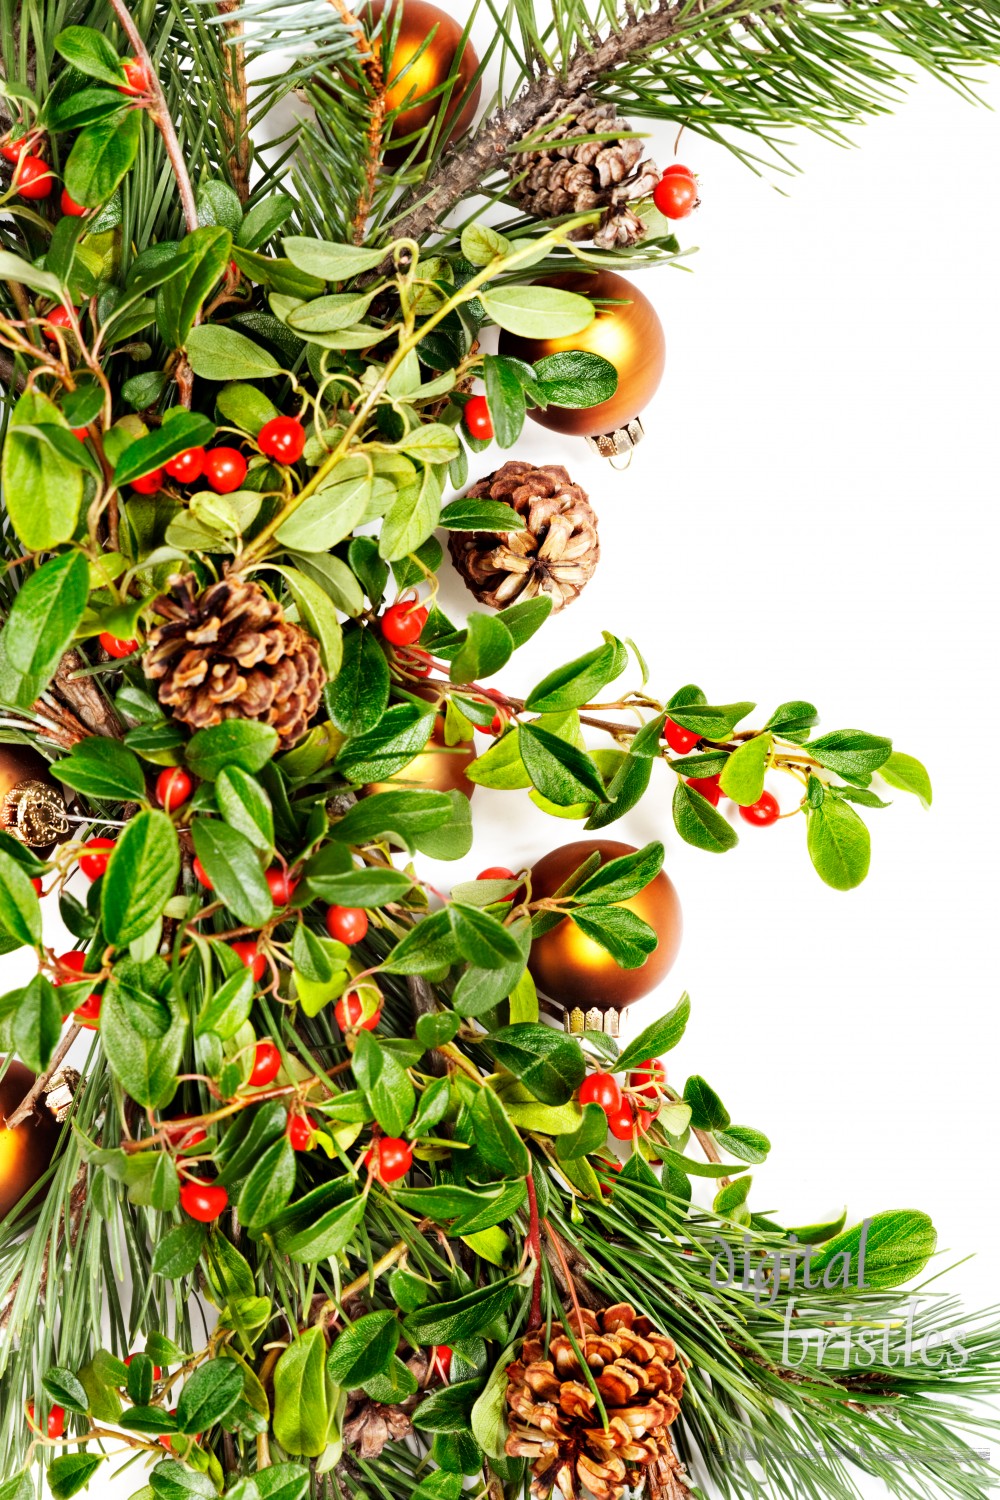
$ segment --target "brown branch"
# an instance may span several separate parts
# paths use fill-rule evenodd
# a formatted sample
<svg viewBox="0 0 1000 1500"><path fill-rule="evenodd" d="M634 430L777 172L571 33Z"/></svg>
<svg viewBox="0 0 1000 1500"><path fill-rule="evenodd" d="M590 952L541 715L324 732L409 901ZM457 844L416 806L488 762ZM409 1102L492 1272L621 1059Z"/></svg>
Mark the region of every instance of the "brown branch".
<svg viewBox="0 0 1000 1500"><path fill-rule="evenodd" d="M343 0L328 0L345 25L354 35L360 63L368 80L372 96L369 102L368 115L367 147L365 167L365 186L357 202L353 219L353 238L356 245L363 244L376 188L381 157L386 106L385 78L380 51L373 48L362 23Z"/></svg>
<svg viewBox="0 0 1000 1500"><path fill-rule="evenodd" d="M223 79L229 110L223 117L222 129L228 145L227 160L232 185L243 205L248 201L250 190L250 169L252 152L248 116L248 92L243 21L237 17L224 23L224 31L228 42L223 49ZM229 15L240 10L240 0L218 0L217 8L220 15Z"/></svg>
<svg viewBox="0 0 1000 1500"><path fill-rule="evenodd" d="M124 737L124 726L116 711L107 701L90 676L75 676L89 665L76 649L72 648L62 656L50 686L58 697L71 708L84 727L92 733L119 740Z"/></svg>
<svg viewBox="0 0 1000 1500"><path fill-rule="evenodd" d="M53 1076L58 1070L82 1029L75 1024L70 1026L53 1053L48 1069L38 1077L28 1093L14 1111L6 1119L6 1127L11 1131L24 1121L33 1111L39 1097L46 1091Z"/></svg>

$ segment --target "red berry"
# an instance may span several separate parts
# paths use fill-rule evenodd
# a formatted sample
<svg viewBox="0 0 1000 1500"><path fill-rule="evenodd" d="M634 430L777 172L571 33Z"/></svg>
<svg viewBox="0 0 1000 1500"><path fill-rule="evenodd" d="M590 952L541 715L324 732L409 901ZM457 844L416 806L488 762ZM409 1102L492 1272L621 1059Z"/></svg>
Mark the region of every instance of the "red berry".
<svg viewBox="0 0 1000 1500"><path fill-rule="evenodd" d="M132 490L138 494L147 496L157 494L163 488L164 478L164 470L158 467L148 473L130 481Z"/></svg>
<svg viewBox="0 0 1000 1500"><path fill-rule="evenodd" d="M192 862L192 869L195 876L199 883L207 890L212 891L214 887L199 859L195 857Z"/></svg>
<svg viewBox="0 0 1000 1500"><path fill-rule="evenodd" d="M62 215L80 217L84 216L89 212L88 208L77 203L64 187L61 193L60 204Z"/></svg>
<svg viewBox="0 0 1000 1500"><path fill-rule="evenodd" d="M29 146L29 137L22 136L15 141L8 138L0 147L0 155L9 162L16 163Z"/></svg>
<svg viewBox="0 0 1000 1500"><path fill-rule="evenodd" d="M96 838L87 841L82 852L78 856L78 863L83 874L92 882L104 874L115 842L107 838Z"/></svg>
<svg viewBox="0 0 1000 1500"><path fill-rule="evenodd" d="M74 977L83 974L86 958L85 953L81 950L73 950L57 956L56 963L59 968L70 971ZM58 985L75 982L72 978L57 977L53 982Z"/></svg>
<svg viewBox="0 0 1000 1500"><path fill-rule="evenodd" d="M57 343L57 336L54 330L58 328L68 328L72 327L73 314L70 308L63 305L59 305L49 311L44 317L43 335L46 340L52 343Z"/></svg>
<svg viewBox="0 0 1000 1500"><path fill-rule="evenodd" d="M31 200L40 200L48 197L56 180L49 165L39 157L31 154L21 157L12 176L12 185L21 197Z"/></svg>
<svg viewBox="0 0 1000 1500"><path fill-rule="evenodd" d="M475 879L480 880L513 880L517 878L514 872L505 867L497 866L491 866L481 871ZM513 902L516 892L512 891L508 894L497 899L505 902Z"/></svg>
<svg viewBox="0 0 1000 1500"><path fill-rule="evenodd" d="M618 1109L608 1114L608 1126L611 1133L617 1140L631 1140L635 1123L635 1117L631 1106L628 1101L623 1101Z"/></svg>
<svg viewBox="0 0 1000 1500"><path fill-rule="evenodd" d="M199 1125L189 1126L185 1123L190 1117L185 1115L179 1115L176 1121L164 1126L165 1135L170 1144L181 1150L188 1150L202 1143L207 1140L207 1131Z"/></svg>
<svg viewBox="0 0 1000 1500"><path fill-rule="evenodd" d="M613 1178L622 1171L622 1163L616 1160L598 1160L595 1165L597 1172ZM603 1196L611 1197L613 1193L613 1181L601 1181L601 1191Z"/></svg>
<svg viewBox="0 0 1000 1500"><path fill-rule="evenodd" d="M495 736L499 735L507 725L506 700L498 690L490 689L483 689L483 695L502 705L487 727L475 723L474 727L478 732Z"/></svg>
<svg viewBox="0 0 1000 1500"><path fill-rule="evenodd" d="M278 416L266 422L257 435L258 447L265 456L276 459L283 464L293 464L301 457L306 441L306 432L301 422L286 416Z"/></svg>
<svg viewBox="0 0 1000 1500"><path fill-rule="evenodd" d="M780 815L780 808L776 797L770 792L765 790L756 802L748 806L739 806L739 812L742 818L749 823L760 826L769 826L776 822Z"/></svg>
<svg viewBox="0 0 1000 1500"><path fill-rule="evenodd" d="M430 1375L439 1374L442 1380L447 1381L450 1373L453 1355L451 1347L447 1345L436 1345L432 1347L430 1362Z"/></svg>
<svg viewBox="0 0 1000 1500"><path fill-rule="evenodd" d="M309 1114L293 1114L288 1122L287 1133L289 1142L295 1151L304 1151L312 1149L314 1135L317 1128L316 1123Z"/></svg>
<svg viewBox="0 0 1000 1500"><path fill-rule="evenodd" d="M659 1059L648 1059L639 1063L636 1069L628 1074L627 1085L635 1094L659 1104L662 1097L663 1087L666 1081L666 1069Z"/></svg>
<svg viewBox="0 0 1000 1500"><path fill-rule="evenodd" d="M278 1047L271 1041L265 1040L257 1043L249 1080L250 1086L263 1087L273 1083L281 1068L281 1057Z"/></svg>
<svg viewBox="0 0 1000 1500"><path fill-rule="evenodd" d="M581 1105L593 1103L598 1104L609 1117L621 1110L622 1096L618 1083L611 1074L599 1071L588 1075L580 1086L578 1097Z"/></svg>
<svg viewBox="0 0 1000 1500"><path fill-rule="evenodd" d="M126 82L117 86L119 91L131 95L138 95L146 93L150 86L149 74L143 62L133 56L122 60L122 66Z"/></svg>
<svg viewBox="0 0 1000 1500"><path fill-rule="evenodd" d="M206 454L203 447L195 447L183 451L164 464L164 470L171 477L184 484L191 484L201 477L204 470Z"/></svg>
<svg viewBox="0 0 1000 1500"><path fill-rule="evenodd" d="M285 907L290 903L298 882L291 879L287 871L276 865L265 872L265 879L271 893L272 899L278 907Z"/></svg>
<svg viewBox="0 0 1000 1500"><path fill-rule="evenodd" d="M494 429L486 397L482 395L473 395L465 405L463 416L465 426L470 436L480 441L491 441L494 436Z"/></svg>
<svg viewBox="0 0 1000 1500"><path fill-rule="evenodd" d="M412 1148L408 1142L400 1138L383 1137L366 1153L365 1162L383 1184L397 1180L406 1175L412 1164L413 1155Z"/></svg>
<svg viewBox="0 0 1000 1500"><path fill-rule="evenodd" d="M109 655L116 659L121 659L131 655L138 649L138 641L134 639L121 639L103 631L99 637L100 644Z"/></svg>
<svg viewBox="0 0 1000 1500"><path fill-rule="evenodd" d="M688 778L686 784L705 798L712 806L717 807L722 797L722 792L720 784L720 776L716 776L701 778Z"/></svg>
<svg viewBox="0 0 1000 1500"><path fill-rule="evenodd" d="M230 945L232 951L246 967L251 969L254 981L258 981L263 977L266 967L266 960L264 955L258 951L256 943L250 940L239 940Z"/></svg>
<svg viewBox="0 0 1000 1500"><path fill-rule="evenodd" d="M184 1213L195 1220L206 1223L214 1221L227 1207L229 1200L227 1190L220 1185L196 1180L188 1180L180 1189L180 1206Z"/></svg>
<svg viewBox="0 0 1000 1500"><path fill-rule="evenodd" d="M157 1381L161 1379L163 1373L160 1367L153 1365L153 1379ZM127 1356L123 1362L128 1368L136 1357L136 1353L132 1353Z"/></svg>
<svg viewBox="0 0 1000 1500"><path fill-rule="evenodd" d="M365 1016L365 1003L357 990L351 990L338 999L334 1008L334 1014L338 1025L343 1032L354 1029L374 1030L378 1026L381 1016L381 1007L377 1007L371 1015Z"/></svg>
<svg viewBox="0 0 1000 1500"><path fill-rule="evenodd" d="M355 945L365 937L369 924L367 913L363 909L333 905L329 907L326 914L325 923L330 937L349 946Z"/></svg>
<svg viewBox="0 0 1000 1500"><path fill-rule="evenodd" d="M698 187L694 177L683 172L667 171L653 190L653 201L659 212L669 219L679 219L687 217L699 203Z"/></svg>
<svg viewBox="0 0 1000 1500"><path fill-rule="evenodd" d="M40 877L33 877L31 881L32 886L36 893L40 896L43 890L43 884Z"/></svg>
<svg viewBox="0 0 1000 1500"><path fill-rule="evenodd" d="M73 436L79 441L83 442L87 440L89 436L89 432L87 427L80 427L71 429Z"/></svg>
<svg viewBox="0 0 1000 1500"><path fill-rule="evenodd" d="M54 1440L59 1438L65 1433L65 1411L63 1407L58 1405L53 1405L49 1410L46 1427L48 1437ZM33 1402L29 1402L27 1410L32 1423L36 1423L35 1406Z"/></svg>
<svg viewBox="0 0 1000 1500"><path fill-rule="evenodd" d="M667 717L665 724L664 735L670 748L677 753L683 755L688 753L699 741L701 737L698 733L687 729Z"/></svg>
<svg viewBox="0 0 1000 1500"><path fill-rule="evenodd" d="M231 493L239 489L247 473L248 464L245 458L235 447L221 446L206 451L204 459L204 475L210 487L217 493Z"/></svg>
<svg viewBox="0 0 1000 1500"><path fill-rule="evenodd" d="M420 636L428 617L428 609L416 603L416 595L410 594L405 596L385 611L380 622L382 633L385 639L393 645L404 646L413 644Z"/></svg>
<svg viewBox="0 0 1000 1500"><path fill-rule="evenodd" d="M164 770L159 774L156 784L156 800L168 813L179 807L189 800L193 790L193 780L183 768L173 767Z"/></svg>
<svg viewBox="0 0 1000 1500"><path fill-rule="evenodd" d="M102 996L96 993L91 993L81 1005L74 1010L73 1015L76 1022L87 1029L97 1029L99 1021L102 1001Z"/></svg>
<svg viewBox="0 0 1000 1500"><path fill-rule="evenodd" d="M681 163L673 162L665 169L661 175L665 177L677 175L684 177L692 181L696 180L694 171Z"/></svg>

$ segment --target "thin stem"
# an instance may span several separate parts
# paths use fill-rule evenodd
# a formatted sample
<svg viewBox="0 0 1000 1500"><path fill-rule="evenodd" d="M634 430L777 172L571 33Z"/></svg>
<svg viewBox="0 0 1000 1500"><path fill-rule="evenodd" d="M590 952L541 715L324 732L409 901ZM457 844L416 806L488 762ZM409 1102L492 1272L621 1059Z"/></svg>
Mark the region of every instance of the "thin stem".
<svg viewBox="0 0 1000 1500"><path fill-rule="evenodd" d="M25 1121L33 1111L39 1098L47 1089L49 1084L65 1058L82 1029L78 1024L72 1024L61 1040L52 1056L48 1069L38 1077L28 1093L10 1116L6 1120L7 1129L12 1130Z"/></svg>

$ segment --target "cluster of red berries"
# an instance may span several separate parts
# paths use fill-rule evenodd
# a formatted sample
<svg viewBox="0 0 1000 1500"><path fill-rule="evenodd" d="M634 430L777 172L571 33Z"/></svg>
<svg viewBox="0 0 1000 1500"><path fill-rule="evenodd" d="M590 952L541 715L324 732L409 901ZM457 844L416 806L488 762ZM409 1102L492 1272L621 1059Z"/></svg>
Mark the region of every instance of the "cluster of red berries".
<svg viewBox="0 0 1000 1500"><path fill-rule="evenodd" d="M672 163L663 173L660 181L653 190L653 201L659 212L669 219L685 219L700 203L696 176L689 168L678 163Z"/></svg>
<svg viewBox="0 0 1000 1500"><path fill-rule="evenodd" d="M190 485L202 479L217 494L231 494L241 487L248 471L247 460L237 448L223 445L213 448L193 447L182 451L163 465L132 481L132 487L138 494L151 495L160 492L166 475L181 484ZM264 424L257 436L257 444L261 454L285 464L292 464L301 457L306 441L306 432L303 424L294 418L278 416Z"/></svg>
<svg viewBox="0 0 1000 1500"><path fill-rule="evenodd" d="M636 1069L628 1074L624 1093L613 1074L599 1071L588 1075L578 1091L578 1099L582 1106L593 1102L603 1109L607 1118L609 1131L617 1140L632 1140L636 1132L643 1134L652 1124L662 1098L666 1077L665 1069L659 1059L648 1059L639 1063Z"/></svg>
<svg viewBox="0 0 1000 1500"><path fill-rule="evenodd" d="M776 822L780 816L780 808L776 797L766 789L757 801L750 805L738 807L739 815L749 823L756 826L767 826ZM664 736L670 748L679 755L687 755L698 743L701 737L697 732L691 731L667 718L664 730ZM713 807L717 807L723 795L720 774L709 777L687 778L686 784L705 798Z"/></svg>

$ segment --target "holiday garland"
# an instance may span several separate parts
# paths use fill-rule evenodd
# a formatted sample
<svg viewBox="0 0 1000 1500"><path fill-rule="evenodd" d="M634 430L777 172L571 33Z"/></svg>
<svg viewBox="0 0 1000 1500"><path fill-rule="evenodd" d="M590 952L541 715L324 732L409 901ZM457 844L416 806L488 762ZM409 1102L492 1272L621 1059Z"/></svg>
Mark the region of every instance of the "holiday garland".
<svg viewBox="0 0 1000 1500"><path fill-rule="evenodd" d="M906 1291L935 1253L933 1224L916 1210L789 1228L750 1208L751 1171L770 1151L763 1131L737 1123L701 1075L675 1088L661 1059L684 1035L687 996L626 1043L618 1012L663 981L680 945L680 907L658 841L638 850L605 835L660 776L672 776L675 833L709 853L738 843L724 797L749 826L801 817L813 867L836 890L856 887L869 869L868 813L890 788L931 800L926 770L879 733L818 730L813 704L713 703L697 685L655 692L636 645L610 633L516 699L495 682L516 650L588 585L599 563L598 519L557 438L549 465L506 459L469 484L469 455L515 445L527 416L614 455L630 448L659 377L662 330L625 269L670 262L699 186L687 167L653 168L625 113L677 121L713 137L733 125L768 142L793 123L832 131L882 103L905 57L955 80L1000 52L995 6L637 5L612 25L606 5L555 0L550 27L529 0L494 7L494 42L480 63L460 25L422 0L352 12L342 3L6 4L0 11L3 217L0 226L4 543L0 648L0 952L34 949L38 974L0 999L0 1498L28 1500L39 1463L57 1500L133 1460L137 1496L354 1497L563 1496L696 1496L699 1475L725 1494L854 1495L851 1462L903 1495L980 1496L996 1474L980 1450L997 1381L998 1328L935 1290ZM520 872L495 867L441 895L411 858L459 859L470 850L475 786L518 791L584 830ZM442 533L478 605L456 623L437 604ZM311 108L265 160L255 152L274 107L293 92ZM59 955L43 943L40 897L54 899L77 947ZM254 85L247 72L280 42L299 60ZM643 349L642 376L609 355L623 343ZM693 1178L716 1188L710 1210L693 1202Z"/></svg>

